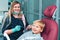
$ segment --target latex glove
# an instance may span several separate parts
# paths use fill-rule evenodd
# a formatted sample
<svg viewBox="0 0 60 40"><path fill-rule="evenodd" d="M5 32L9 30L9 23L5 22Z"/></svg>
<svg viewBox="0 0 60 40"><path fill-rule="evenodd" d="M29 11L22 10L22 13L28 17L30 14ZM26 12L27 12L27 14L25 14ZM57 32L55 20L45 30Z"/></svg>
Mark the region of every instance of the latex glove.
<svg viewBox="0 0 60 40"><path fill-rule="evenodd" d="M16 26L16 27L12 29L12 31L13 33L17 31L20 31L21 30L21 26L19 25Z"/></svg>

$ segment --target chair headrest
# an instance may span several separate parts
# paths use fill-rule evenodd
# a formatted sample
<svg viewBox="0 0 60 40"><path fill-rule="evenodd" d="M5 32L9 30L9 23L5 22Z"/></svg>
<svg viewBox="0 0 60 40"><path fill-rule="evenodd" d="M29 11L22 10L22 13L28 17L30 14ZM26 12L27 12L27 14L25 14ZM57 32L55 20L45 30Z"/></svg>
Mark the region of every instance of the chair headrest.
<svg viewBox="0 0 60 40"><path fill-rule="evenodd" d="M57 8L56 5L51 5L53 6L48 6L44 11L44 15L51 18L53 16L54 12L56 9Z"/></svg>

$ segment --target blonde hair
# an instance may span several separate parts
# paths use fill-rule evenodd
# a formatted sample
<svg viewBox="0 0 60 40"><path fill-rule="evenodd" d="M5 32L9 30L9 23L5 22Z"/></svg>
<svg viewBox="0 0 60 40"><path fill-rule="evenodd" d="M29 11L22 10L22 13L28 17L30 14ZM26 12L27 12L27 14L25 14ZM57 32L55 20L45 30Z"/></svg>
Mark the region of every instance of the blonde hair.
<svg viewBox="0 0 60 40"><path fill-rule="evenodd" d="M37 20L33 22L33 24L38 23L38 24L41 28L42 30L45 26L45 23L44 22L40 20Z"/></svg>

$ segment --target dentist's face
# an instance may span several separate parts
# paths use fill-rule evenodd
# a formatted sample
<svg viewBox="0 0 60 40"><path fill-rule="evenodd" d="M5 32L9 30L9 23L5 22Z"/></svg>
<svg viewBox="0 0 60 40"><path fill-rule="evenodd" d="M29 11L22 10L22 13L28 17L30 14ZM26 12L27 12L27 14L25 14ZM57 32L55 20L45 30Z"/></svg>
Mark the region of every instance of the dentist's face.
<svg viewBox="0 0 60 40"><path fill-rule="evenodd" d="M15 4L13 7L13 12L19 13L21 11L20 6L20 4Z"/></svg>

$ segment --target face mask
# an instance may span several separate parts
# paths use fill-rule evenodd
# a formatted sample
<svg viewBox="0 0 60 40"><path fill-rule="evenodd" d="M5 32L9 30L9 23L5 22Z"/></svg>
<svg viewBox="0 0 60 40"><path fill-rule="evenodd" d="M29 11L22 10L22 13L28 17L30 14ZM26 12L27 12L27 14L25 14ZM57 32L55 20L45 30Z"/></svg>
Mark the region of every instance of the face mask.
<svg viewBox="0 0 60 40"><path fill-rule="evenodd" d="M18 15L20 13L17 12L13 12L14 15Z"/></svg>

